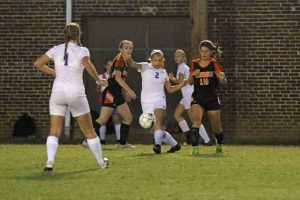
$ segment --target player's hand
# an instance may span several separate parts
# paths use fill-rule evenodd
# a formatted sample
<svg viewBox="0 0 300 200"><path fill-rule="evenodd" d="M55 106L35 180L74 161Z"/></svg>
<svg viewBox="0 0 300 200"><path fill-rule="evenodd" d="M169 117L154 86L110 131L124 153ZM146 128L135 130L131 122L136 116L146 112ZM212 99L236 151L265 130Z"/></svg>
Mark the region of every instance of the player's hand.
<svg viewBox="0 0 300 200"><path fill-rule="evenodd" d="M195 76L196 76L200 74L200 70L198 69L197 69L190 75Z"/></svg>
<svg viewBox="0 0 300 200"><path fill-rule="evenodd" d="M185 86L187 84L188 80L186 79L184 79L180 84L180 86L181 88Z"/></svg>
<svg viewBox="0 0 300 200"><path fill-rule="evenodd" d="M169 78L170 80L174 80L175 78L173 73L171 73L173 72L169 73Z"/></svg>
<svg viewBox="0 0 300 200"><path fill-rule="evenodd" d="M133 90L128 90L127 92L131 99L135 100L137 97Z"/></svg>
<svg viewBox="0 0 300 200"><path fill-rule="evenodd" d="M131 99L128 93L123 89L122 90L122 94L126 102L131 102Z"/></svg>
<svg viewBox="0 0 300 200"><path fill-rule="evenodd" d="M221 73L217 74L219 79L222 80L224 80L226 77L224 72L219 72Z"/></svg>
<svg viewBox="0 0 300 200"><path fill-rule="evenodd" d="M96 81L97 85L103 86L107 86L108 85L108 81L105 79L100 79L100 83L99 81Z"/></svg>

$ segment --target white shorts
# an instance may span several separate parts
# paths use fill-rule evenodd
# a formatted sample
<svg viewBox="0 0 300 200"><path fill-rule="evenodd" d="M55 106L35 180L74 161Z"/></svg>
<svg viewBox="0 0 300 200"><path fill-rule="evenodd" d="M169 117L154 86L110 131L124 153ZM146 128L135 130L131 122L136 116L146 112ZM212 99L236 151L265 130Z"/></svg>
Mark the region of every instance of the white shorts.
<svg viewBox="0 0 300 200"><path fill-rule="evenodd" d="M67 108L69 107L73 117L76 117L90 112L90 110L88 102L85 94L79 93L59 91L53 91L51 95L49 104L50 114L51 115L65 116Z"/></svg>
<svg viewBox="0 0 300 200"><path fill-rule="evenodd" d="M180 104L182 104L183 105L185 109L190 109L191 105L192 98L190 97L192 96L185 96L185 97L181 99Z"/></svg>
<svg viewBox="0 0 300 200"><path fill-rule="evenodd" d="M155 109L161 108L162 109L166 110L166 102L165 98L162 98L161 100L153 102L144 102L140 103L142 104L142 107L143 113L151 113L153 114Z"/></svg>

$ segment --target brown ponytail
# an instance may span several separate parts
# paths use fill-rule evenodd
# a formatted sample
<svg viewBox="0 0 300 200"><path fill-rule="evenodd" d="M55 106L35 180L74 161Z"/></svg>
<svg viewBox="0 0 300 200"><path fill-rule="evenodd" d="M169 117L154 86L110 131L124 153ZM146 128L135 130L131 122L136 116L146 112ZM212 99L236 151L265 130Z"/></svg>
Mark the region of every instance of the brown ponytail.
<svg viewBox="0 0 300 200"><path fill-rule="evenodd" d="M64 55L64 60L66 59L68 44L68 43L70 40L74 40L77 41L78 45L82 46L81 45L80 39L81 31L79 25L75 23L70 23L66 25L64 29L65 44Z"/></svg>

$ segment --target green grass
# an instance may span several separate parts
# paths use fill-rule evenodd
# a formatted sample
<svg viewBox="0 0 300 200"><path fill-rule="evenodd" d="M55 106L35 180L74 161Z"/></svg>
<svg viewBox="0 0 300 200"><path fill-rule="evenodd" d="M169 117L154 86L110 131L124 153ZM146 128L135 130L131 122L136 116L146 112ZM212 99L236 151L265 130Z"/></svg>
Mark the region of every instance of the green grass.
<svg viewBox="0 0 300 200"><path fill-rule="evenodd" d="M275 199L300 199L300 147L284 146L224 146L224 156L218 156L214 154L215 147L201 147L201 156L195 157L190 155L190 147L183 147L182 151L172 154L153 155L151 145L138 145L136 149L117 150L114 145L107 145L104 150L104 155L110 158L111 162L110 168L102 170L96 167L94 159L88 150L84 149L79 145L60 145L56 159L55 172L45 174L42 170L46 155L44 145L0 145L0 200L26 199L31 200L48 199L52 200L71 199L101 200L106 199L112 200L117 199L190 199L221 199L236 200L253 199L258 200ZM164 146L162 150L166 151L168 147Z"/></svg>

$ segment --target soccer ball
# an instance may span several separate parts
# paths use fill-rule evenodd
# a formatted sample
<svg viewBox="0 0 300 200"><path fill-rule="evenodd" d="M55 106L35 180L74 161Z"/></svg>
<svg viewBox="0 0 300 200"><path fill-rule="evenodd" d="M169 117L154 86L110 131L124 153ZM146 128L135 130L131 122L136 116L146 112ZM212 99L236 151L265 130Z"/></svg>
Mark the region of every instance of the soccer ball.
<svg viewBox="0 0 300 200"><path fill-rule="evenodd" d="M152 128L155 122L155 120L156 120L154 115L150 113L142 113L139 118L139 123L142 128L148 129Z"/></svg>

